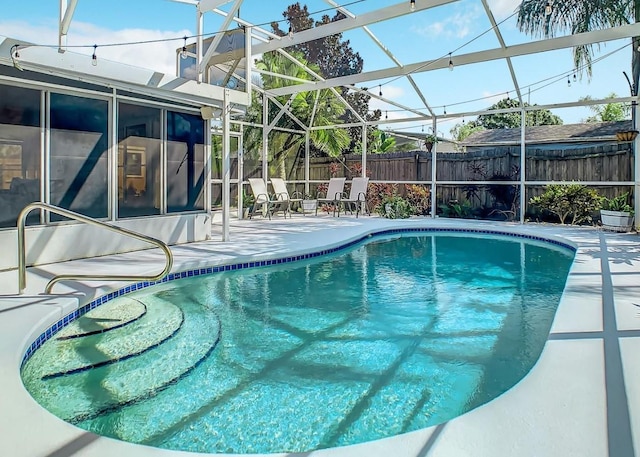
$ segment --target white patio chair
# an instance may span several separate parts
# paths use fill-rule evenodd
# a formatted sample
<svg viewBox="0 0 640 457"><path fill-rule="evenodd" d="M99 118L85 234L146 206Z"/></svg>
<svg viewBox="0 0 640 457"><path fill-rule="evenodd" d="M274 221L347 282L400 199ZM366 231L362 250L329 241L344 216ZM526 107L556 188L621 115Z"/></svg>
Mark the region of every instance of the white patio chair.
<svg viewBox="0 0 640 457"><path fill-rule="evenodd" d="M338 201L343 197L344 188L346 180L346 177L340 177L338 178L332 178L330 179L327 191L324 197L320 197L320 191L318 194L316 210L316 215L320 206L324 204L332 204L334 207L334 216L335 214L335 210L338 205Z"/></svg>
<svg viewBox="0 0 640 457"><path fill-rule="evenodd" d="M248 178L254 198L253 209L249 213L250 220L254 214L259 213L264 216L266 214L270 220L272 214L278 211L282 211L285 218L289 212L289 201L283 199L273 198L269 195L265 181L261 178Z"/></svg>
<svg viewBox="0 0 640 457"><path fill-rule="evenodd" d="M353 208L355 207L356 218L360 212L370 214L370 213L366 199L369 177L357 177L352 180L350 192L348 198L342 198L338 207L338 218L339 216L341 207L353 214Z"/></svg>
<svg viewBox="0 0 640 457"><path fill-rule="evenodd" d="M282 201L289 201L289 212L291 216L292 205L296 204L300 205L302 201L302 196L298 197L298 193L294 192L292 197L289 193L284 179L280 178L271 178L271 182L274 192L273 200Z"/></svg>

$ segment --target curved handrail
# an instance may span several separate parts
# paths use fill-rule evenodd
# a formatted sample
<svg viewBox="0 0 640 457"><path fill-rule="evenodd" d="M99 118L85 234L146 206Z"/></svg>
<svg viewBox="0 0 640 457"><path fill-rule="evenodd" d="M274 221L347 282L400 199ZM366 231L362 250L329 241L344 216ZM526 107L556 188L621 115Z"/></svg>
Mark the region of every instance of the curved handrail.
<svg viewBox="0 0 640 457"><path fill-rule="evenodd" d="M66 209L42 202L33 202L28 205L19 213L17 222L18 236L18 258L19 280L19 294L23 294L26 287L26 253L25 232L26 218L29 213L36 209L42 209L59 215L95 226L101 227L114 232L156 245L164 252L166 260L165 268L159 274L152 276L138 275L134 276L122 275L59 275L50 280L45 289L45 294L50 294L53 286L58 282L64 280L100 280L133 281L139 280L148 281L156 281L163 278L171 270L173 263L173 256L168 246L162 241L124 228L118 227Z"/></svg>

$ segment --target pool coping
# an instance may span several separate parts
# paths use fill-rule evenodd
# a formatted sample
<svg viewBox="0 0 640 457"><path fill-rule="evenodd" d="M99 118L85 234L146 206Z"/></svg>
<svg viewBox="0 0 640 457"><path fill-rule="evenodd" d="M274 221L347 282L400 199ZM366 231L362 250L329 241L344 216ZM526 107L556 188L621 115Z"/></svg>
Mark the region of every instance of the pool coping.
<svg viewBox="0 0 640 457"><path fill-rule="evenodd" d="M365 239L374 232L400 230L480 232L549 240L553 243L576 249L576 255L548 341L536 366L516 386L492 401L444 424L382 440L345 447L311 452L316 456L363 455L457 455L543 455L548 456L563 455L633 455L633 449L639 449L637 432L626 439L632 453L612 454L607 423L611 418L606 406L608 391L603 379L607 378L603 345L595 333L605 330L597 318L597 304L589 302L579 289L594 286L581 283L585 276L595 278L600 274L594 262L594 245L603 239L631 246L636 235L607 234L593 229L446 220L420 219L393 221L376 218L339 218L327 218L328 227L313 226L317 220L269 221L237 222L237 229L255 230L257 224L264 224L266 230L280 230L307 225L318 233L298 232L282 236L302 237L302 243L284 243L282 259L310 258L322 246L321 252L343 249ZM0 298L3 312L8 300L12 302L0 323L1 363L16 368L0 375L0 388L4 394L12 393L10 400L2 400L2 411L11 411L0 418L0 449L10 449L17 453L11 455L47 456L57 449L77 449L78 456L104 456L118 453L155 456L211 455L156 449L96 436L57 419L34 402L21 384L18 370L28 350L32 350L29 338L38 339L68 314L77 312L84 299L77 294L72 296ZM265 250L251 254L242 253L207 260L226 265L268 262L269 252ZM172 272L184 270L208 270L201 259L179 256ZM577 398L574 391L551 393L540 388L555 378L565 388L573 383L583 390ZM620 352L628 353L626 346L640 347L640 336L632 333L617 345ZM108 285L93 286L95 294L112 294L136 289ZM193 247L220 246L218 240L171 248L177 252ZM581 304L589 307L581 324L570 311ZM638 420L640 406L629 407L630 420ZM636 370L636 364L628 365L622 354L625 363L623 372ZM543 446L540 439L541 432L548 438L556 437ZM630 264L633 274L637 273L639 262L635 261ZM326 237L322 243L317 240L320 230ZM586 334L577 339L566 336L577 333ZM569 419L574 433L566 433ZM525 414L515 413L513 409L524 408ZM576 383L576 373L582 373L582 379ZM632 388L630 394L632 401L637 395ZM87 304L100 302L98 296Z"/></svg>

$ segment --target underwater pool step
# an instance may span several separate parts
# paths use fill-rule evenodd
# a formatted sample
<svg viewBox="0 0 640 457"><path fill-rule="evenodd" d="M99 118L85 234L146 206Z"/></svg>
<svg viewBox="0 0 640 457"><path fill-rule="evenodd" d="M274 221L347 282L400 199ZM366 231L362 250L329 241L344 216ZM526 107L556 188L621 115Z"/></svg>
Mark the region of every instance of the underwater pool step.
<svg viewBox="0 0 640 457"><path fill-rule="evenodd" d="M64 328L56 335L56 339L60 340L78 338L117 329L125 326L139 319L146 314L147 310L146 306L141 301L134 299L124 299L111 301L91 310Z"/></svg>
<svg viewBox="0 0 640 457"><path fill-rule="evenodd" d="M212 319L211 314L200 312L183 313L172 301L178 302L185 307L185 297L170 297L154 294L143 299L148 310L146 316L139 320L160 328L155 335L173 333L172 337L163 339L160 343L135 356L121 359L116 363L94 366L90 369L72 372L64 375L43 378L43 372L37 368L38 362L32 367L31 363L38 360L30 360L24 368L23 378L31 380L39 375L37 380L38 388L32 394L40 402L51 402L51 397L65 400L56 402L54 414L73 423L89 419L105 412L152 397L190 372L213 351L219 341L220 329L220 319ZM125 331L130 334L124 341L134 341L136 333L129 333L135 323L114 331L73 340L61 340L65 342L87 340ZM175 325L175 320L171 318L169 326L152 317L157 313L169 311L173 317L177 307L180 314L180 325ZM57 357L50 352L44 355L44 346L33 358L41 352L48 363ZM195 308L201 308L201 304L190 304ZM56 372L46 367L48 373Z"/></svg>
<svg viewBox="0 0 640 457"><path fill-rule="evenodd" d="M122 361L141 354L161 344L173 336L180 328L184 320L183 312L173 304L165 302L161 302L148 307L144 305L146 312L142 318L131 321L128 325L105 331L96 332L94 320L88 314L75 321L76 327L67 335L62 336L74 335L74 337L57 339L41 351L45 355L49 354L48 363L43 369L41 375L43 380L54 378ZM132 304L138 304L137 300L125 299L115 309L123 309ZM83 335L81 331L85 328L93 329ZM114 318L114 322L121 319Z"/></svg>
<svg viewBox="0 0 640 457"><path fill-rule="evenodd" d="M164 386L145 398L141 398L121 408L105 410L101 417L90 417L73 423L83 429L108 428L124 440L155 446L164 441L167 435L171 436L174 431L181 434L181 424L188 423L203 414L208 416L224 409L225 400L245 382L254 379L260 385L260 373L264 371L278 370L269 363L277 353L285 356L290 351L294 351L300 340L294 336L277 328L268 327L256 332L273 342L278 340L279 344L264 345L261 339L244 339L230 345L231 334L223 331L224 335L218 344L192 370L180 378L178 382L173 382ZM248 410L254 408L249 405L237 405ZM277 399L271 399L275 408L277 404ZM224 311L221 319L225 321ZM167 403L173 405L167 409ZM240 409L232 413L237 415ZM218 367L212 371L213 366Z"/></svg>

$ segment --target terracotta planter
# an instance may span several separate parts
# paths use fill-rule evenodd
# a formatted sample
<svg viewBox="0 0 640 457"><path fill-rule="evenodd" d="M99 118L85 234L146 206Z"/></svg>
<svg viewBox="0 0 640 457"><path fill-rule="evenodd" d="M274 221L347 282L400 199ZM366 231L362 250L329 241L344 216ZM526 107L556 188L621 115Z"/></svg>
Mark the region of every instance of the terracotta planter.
<svg viewBox="0 0 640 457"><path fill-rule="evenodd" d="M628 212L615 211L605 210L600 210L602 225L604 229L620 232L627 232L631 230L633 223L634 217Z"/></svg>

